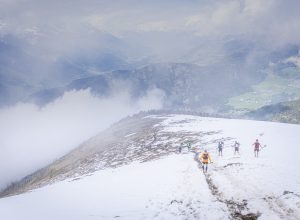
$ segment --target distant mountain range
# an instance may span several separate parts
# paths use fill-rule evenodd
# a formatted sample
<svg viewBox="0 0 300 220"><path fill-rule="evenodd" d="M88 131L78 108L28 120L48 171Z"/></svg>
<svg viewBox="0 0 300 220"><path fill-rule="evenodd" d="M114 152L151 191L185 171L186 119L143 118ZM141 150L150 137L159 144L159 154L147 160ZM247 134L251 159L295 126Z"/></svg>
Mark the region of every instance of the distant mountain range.
<svg viewBox="0 0 300 220"><path fill-rule="evenodd" d="M205 67L201 67L197 65L184 63L159 63L148 65L144 67L132 70L118 70L99 75L79 79L75 80L63 87L50 89L41 91L32 95L30 99L40 104L44 104L53 100L67 91L74 90L80 90L90 88L93 93L99 96L106 97L111 95L117 90L128 89L132 98L143 96L150 90L156 88L164 92L165 96L164 108L176 108L199 109L209 107L219 109L224 106L228 98L249 90L250 86L263 80L264 74L251 74L237 73L233 67L220 65Z"/></svg>
<svg viewBox="0 0 300 220"><path fill-rule="evenodd" d="M273 51L263 46L258 42L240 39L228 38L217 40L207 40L200 43L195 42L195 47L183 53L174 54L173 60L169 57L159 59L155 58L139 56L134 58L130 56L128 51L132 46L117 38L108 34L102 33L102 41L108 44L100 50L89 50L74 54L70 54L50 62L48 57L36 57L25 49L34 47L23 45L19 39L6 36L0 43L0 94L0 106L11 105L17 102L33 102L39 105L44 105L63 95L66 91L89 89L96 96L109 98L119 92L128 91L133 100L147 94L149 90L158 89L164 93L164 109L194 110L212 113L217 113L243 109L244 112L252 111L263 106L300 98L300 92L296 85L300 79L300 71L297 62L299 55L299 46L290 45ZM286 90L292 82L294 88ZM277 77L270 80L270 73ZM279 85L281 89L275 89ZM260 86L258 91L256 85ZM268 92L269 96L265 96Z"/></svg>
<svg viewBox="0 0 300 220"><path fill-rule="evenodd" d="M57 33L48 29L45 33L40 29L41 33L37 36L37 40L30 42L24 41L24 36L0 35L0 106L12 105L21 101L26 102L32 94L67 85L74 80L100 74L104 72L122 69L131 69L144 64L143 58L136 59L127 54L127 51L135 51L135 49L128 45L126 43L110 34L102 32L98 33L93 33L87 32L85 36L87 39L92 38L97 38L98 45L93 45L92 49L88 48L88 45L84 46L80 45L68 49L73 51L68 51L61 55L61 51L57 51L57 48L45 48L44 43L48 41L47 35ZM44 102L46 104L47 98Z"/></svg>

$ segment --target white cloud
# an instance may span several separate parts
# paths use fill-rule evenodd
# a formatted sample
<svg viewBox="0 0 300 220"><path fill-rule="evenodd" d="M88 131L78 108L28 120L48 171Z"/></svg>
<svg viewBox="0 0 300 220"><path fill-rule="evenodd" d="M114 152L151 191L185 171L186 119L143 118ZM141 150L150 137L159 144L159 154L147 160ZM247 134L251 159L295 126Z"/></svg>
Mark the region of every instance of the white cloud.
<svg viewBox="0 0 300 220"><path fill-rule="evenodd" d="M291 63L298 67L299 69L300 67L300 56L293 56L291 57L290 57L284 60L283 63Z"/></svg>
<svg viewBox="0 0 300 220"><path fill-rule="evenodd" d="M99 41L103 32L110 33L124 40L124 45L128 42L135 42L130 44L144 49L144 56L153 56L153 52L158 55L157 50L162 49L165 58L170 47L168 40L165 45L155 45L154 42L161 42L162 33L170 34L170 42L177 42L178 48L182 44L189 44L189 48L196 47L195 41L183 40L179 37L183 35L199 37L198 42L202 43L200 37L213 38L221 38L228 35L238 37L243 36L251 40L264 41L272 47L279 47L283 45L300 43L300 16L298 12L300 8L299 2L294 0L247 0L189 1L139 1L135 0L117 1L92 0L89 4L82 0L74 1L67 0L62 2L57 0L47 1L28 0L27 2L21 1L17 4L5 4L0 10L2 23L5 24L5 28L0 28L0 32L24 37L24 41L35 43L34 48L25 48L32 54L37 57L47 56L54 60L67 56L98 50L105 46L106 42ZM140 36L143 32L152 35L153 43L149 44L149 37ZM175 52L171 50L169 54L172 58ZM131 54L132 48L128 48L127 54ZM178 50L179 55L182 50Z"/></svg>
<svg viewBox="0 0 300 220"><path fill-rule="evenodd" d="M148 22L137 25L137 31L147 32L156 31L163 31L161 32L168 31L170 27L170 25L165 21L156 21L152 22Z"/></svg>
<svg viewBox="0 0 300 220"><path fill-rule="evenodd" d="M64 94L64 96L45 106L40 108L32 104L21 104L0 110L0 144L1 148L0 161L1 172L0 173L0 188L4 186L10 182L26 175L62 156L69 151L107 127L124 117L138 112L142 110L157 109L162 107L163 94L160 90L154 89L145 96L137 100L131 100L127 92L123 90L122 94L117 94L113 97L108 99L100 99L90 94L89 90L79 91L72 91Z"/></svg>
<svg viewBox="0 0 300 220"><path fill-rule="evenodd" d="M105 28L105 20L104 16L96 14L92 15L90 15L83 17L83 22L85 22L90 25L94 28L100 30L106 29Z"/></svg>

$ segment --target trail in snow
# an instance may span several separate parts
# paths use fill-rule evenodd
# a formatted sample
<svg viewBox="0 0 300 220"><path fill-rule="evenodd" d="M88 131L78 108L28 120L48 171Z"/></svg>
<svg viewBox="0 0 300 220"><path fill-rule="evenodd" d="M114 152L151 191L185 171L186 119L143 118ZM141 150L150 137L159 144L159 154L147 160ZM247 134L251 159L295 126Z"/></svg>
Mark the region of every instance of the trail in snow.
<svg viewBox="0 0 300 220"><path fill-rule="evenodd" d="M51 185L32 192L12 197L5 198L0 200L0 205L1 219L18 220L30 219L33 220L61 220L70 219L74 220L91 219L152 219L220 219L218 220L228 219L229 213L227 213L225 205L217 201L210 193L205 178L198 169L191 154L183 155L172 155L159 160L152 161L145 163L135 163L114 169L110 169L99 171L90 176L75 181L69 180Z"/></svg>
<svg viewBox="0 0 300 220"><path fill-rule="evenodd" d="M166 116L150 116L164 119L149 130L145 128L148 132L143 135L129 131L123 135L130 139L129 144L135 143L133 152L134 158L143 158L136 162L113 169L109 168L84 175L80 177L76 176L21 195L0 199L0 207L1 219L20 220L29 219L33 220L42 219L48 220L77 219L202 219L254 219L259 215L259 219L300 219L300 188L299 161L300 150L298 146L300 126L284 124L239 120L231 120L182 115L170 115ZM194 154L205 148L210 152L214 163L209 166L208 174L204 175L195 162ZM255 159L252 144L257 137L262 143L268 145L260 153L259 157ZM191 140L192 144L191 153L185 148L181 154L175 154L176 148L180 143ZM222 137L225 141L225 149L222 157L217 156L217 143ZM241 143L241 155L235 155L232 146L235 139ZM137 155L139 147L147 153L146 159L144 154ZM122 145L118 144L114 148L114 155Z"/></svg>
<svg viewBox="0 0 300 220"><path fill-rule="evenodd" d="M207 177L208 182L217 190L217 194L221 196L225 201L230 201L245 209L238 212L244 215L251 213L257 215L261 214L260 219L300 219L300 197L298 196L300 191L300 176L298 171L300 150L298 146L300 139L299 135L300 129L300 125L293 125L276 123L241 120L231 120L208 118L203 118L191 116L175 116L167 119L163 122L165 126L165 131L181 132L221 131L217 134L213 134L205 137L194 144L196 152L205 148L209 150L213 158L214 162L210 167L209 173ZM258 158L254 158L254 152L252 144L257 137L262 144L268 146L262 149ZM223 153L223 157L217 155L217 141L225 138L225 149ZM234 151L233 144L236 139L241 143L241 155L234 155Z"/></svg>
<svg viewBox="0 0 300 220"><path fill-rule="evenodd" d="M235 201L232 197L232 200L226 200L219 191L217 186L214 184L210 174L207 172L203 172L203 176L204 174L209 189L211 193L216 199L218 201L225 204L227 207L230 214L233 219L246 220L256 220L260 215L260 213L251 213L248 208L247 205L247 201L245 200L241 201L243 202ZM199 153L195 151L193 151L194 155L194 160L198 163L198 167L201 171L203 166L199 158ZM245 212L249 212L246 215Z"/></svg>

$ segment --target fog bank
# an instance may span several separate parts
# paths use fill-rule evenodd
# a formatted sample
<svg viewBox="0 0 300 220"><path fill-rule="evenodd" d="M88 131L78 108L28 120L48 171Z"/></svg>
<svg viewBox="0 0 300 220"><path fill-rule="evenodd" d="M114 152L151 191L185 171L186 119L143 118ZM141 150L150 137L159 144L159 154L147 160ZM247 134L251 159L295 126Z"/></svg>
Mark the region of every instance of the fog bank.
<svg viewBox="0 0 300 220"><path fill-rule="evenodd" d="M157 109L161 108L163 95L161 91L157 90L149 91L147 95L135 101L131 100L127 92L116 95L108 99L100 99L92 95L89 90L84 90L80 91L73 91L66 93L61 97L53 102L41 108L33 104L26 104L22 103L12 107L6 108L0 110L0 144L1 148L0 163L1 170L0 175L0 188L4 187L12 181L17 180L46 165L65 154L76 147L81 143L117 121L124 117L138 112L142 110Z"/></svg>

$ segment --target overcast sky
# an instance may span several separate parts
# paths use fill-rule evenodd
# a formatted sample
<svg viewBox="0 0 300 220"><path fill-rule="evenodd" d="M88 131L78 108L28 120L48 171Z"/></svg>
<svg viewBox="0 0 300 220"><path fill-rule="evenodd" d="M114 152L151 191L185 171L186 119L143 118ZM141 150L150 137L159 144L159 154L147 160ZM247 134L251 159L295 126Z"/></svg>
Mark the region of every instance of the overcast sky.
<svg viewBox="0 0 300 220"><path fill-rule="evenodd" d="M98 31L105 31L120 37L124 35L128 32L157 32L176 31L191 32L200 36L205 36L233 34L249 34L258 36L273 36L279 42L295 42L299 43L299 1L295 0L218 0L214 1L200 0L179 1L175 0L164 1L146 0L142 1L136 0L123 0L107 1L101 0L79 1L67 0L63 1L55 0L50 1L28 0L1 0L0 14L1 34L12 33L10 34L29 36L48 34L55 31L59 33L56 37L62 37L61 34L79 33L83 30ZM72 36L76 38L79 36Z"/></svg>
<svg viewBox="0 0 300 220"><path fill-rule="evenodd" d="M186 1L172 0L167 1L149 0L116 0L112 1L104 0L62 0L0 0L0 39L5 40L14 37L16 46L23 49L30 58L25 63L33 61L31 74L38 78L41 74L50 75L53 64L63 59L92 54L98 51L108 51L128 59L138 59L142 57L151 57L157 62L176 61L196 47L208 41L218 41L230 38L248 40L265 49L272 50L289 45L300 45L300 3L296 0L218 0L214 1L202 0L190 0ZM207 53L207 48L203 48L204 53ZM43 63L39 67L38 63Z"/></svg>
<svg viewBox="0 0 300 220"><path fill-rule="evenodd" d="M0 43L9 43L19 56L12 54L8 64L4 59L10 54L0 54L1 67L7 64L9 69L20 67L16 71L12 71L8 74L19 74L20 78L33 82L44 82L55 70L54 66L61 60L72 60L73 57L93 55L102 51L116 54L130 60L148 56L155 61L177 61L195 48L205 56L213 52L219 54L223 54L222 41L228 39L240 39L251 41L254 47L262 47L266 50L273 50L290 45L300 45L300 0L294 0L170 0L13 0L0 0ZM148 109L161 107L161 96L160 91L156 91L132 104L126 98L117 96L110 101L97 99L85 91L66 94L57 101L48 105L41 109L31 104L22 104L0 110L0 119L5 120L5 124L1 121L0 151L0 187L48 163L79 144L90 136L122 117L141 110L141 105ZM75 106L86 106L73 112ZM109 120L103 121L108 113L110 115ZM70 136L60 136L67 132ZM7 171L3 167L10 167ZM25 68L27 72L21 72Z"/></svg>

